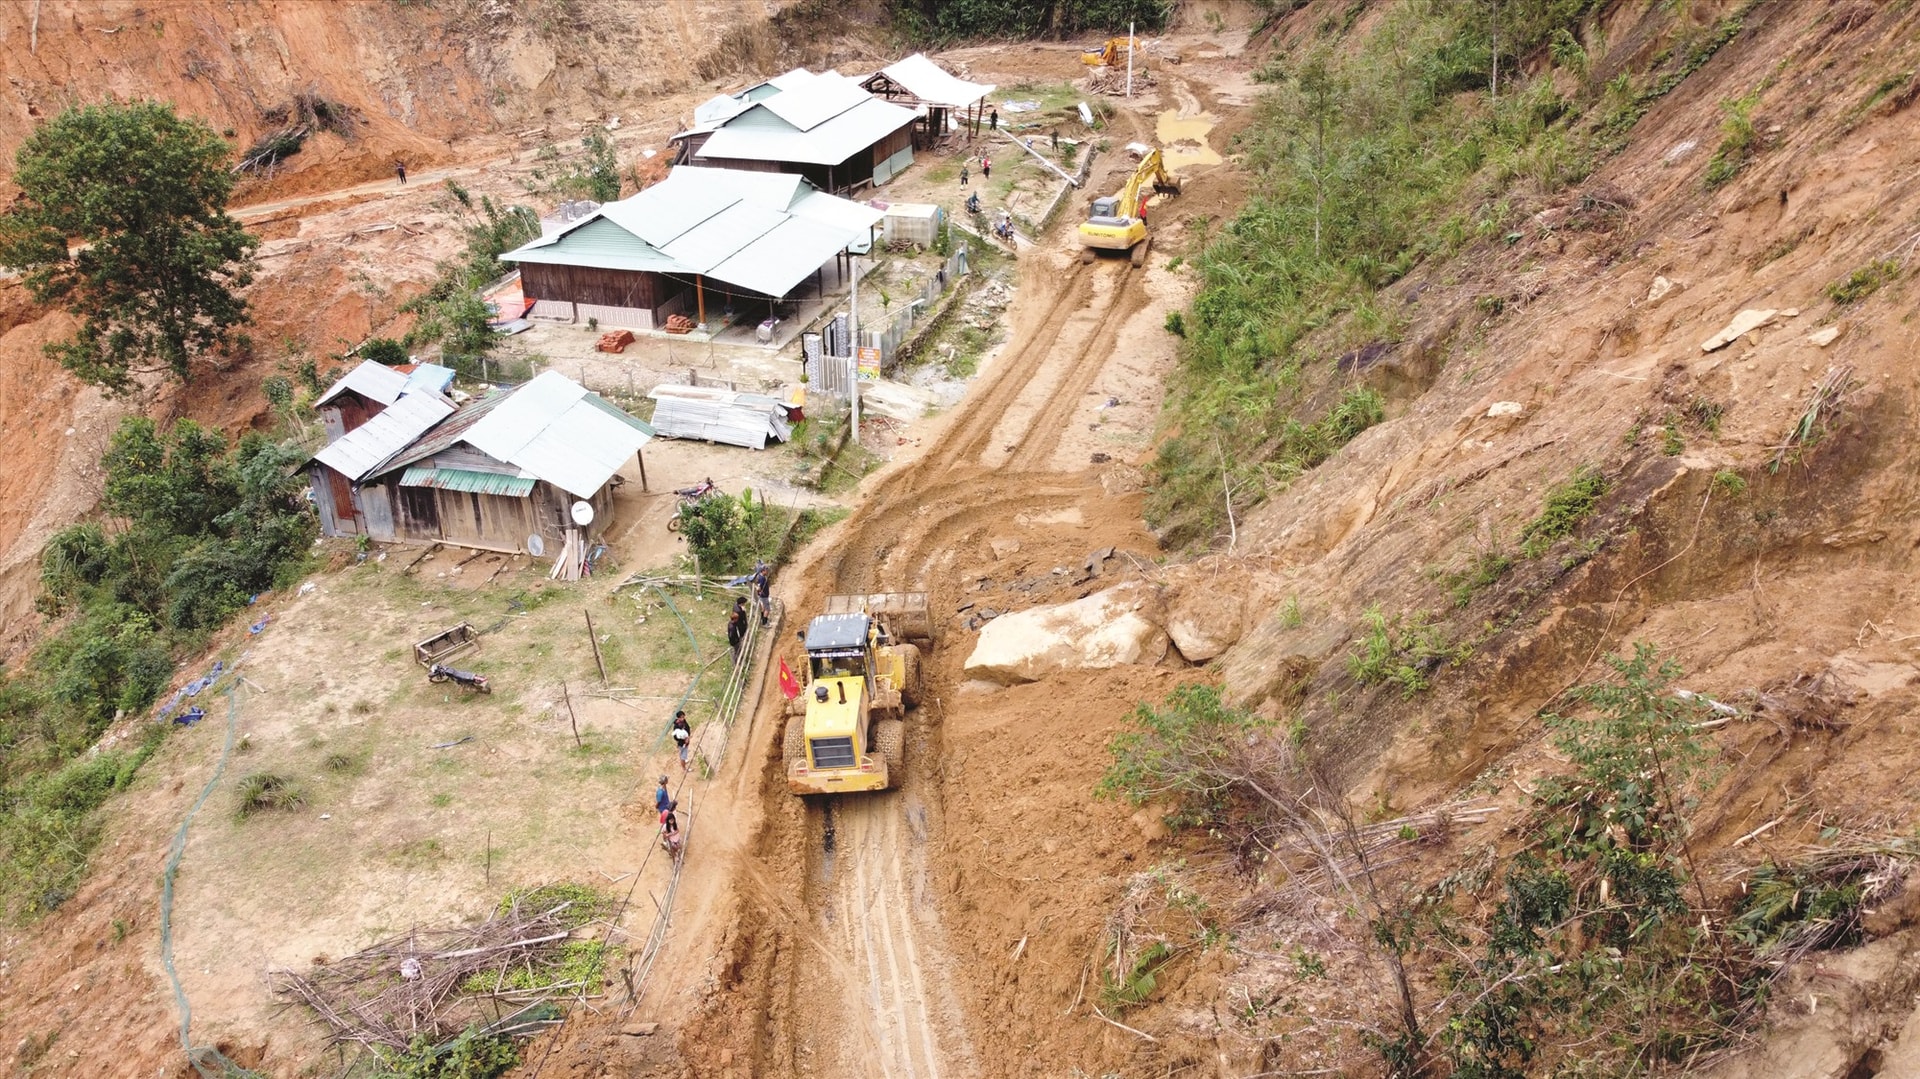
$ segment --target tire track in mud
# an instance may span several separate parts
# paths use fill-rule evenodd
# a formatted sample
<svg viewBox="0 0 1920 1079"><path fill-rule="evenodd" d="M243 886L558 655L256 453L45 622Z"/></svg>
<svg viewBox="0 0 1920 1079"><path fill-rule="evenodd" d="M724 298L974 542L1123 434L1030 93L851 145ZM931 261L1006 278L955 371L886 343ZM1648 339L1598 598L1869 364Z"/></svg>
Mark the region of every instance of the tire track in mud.
<svg viewBox="0 0 1920 1079"><path fill-rule="evenodd" d="M760 968L771 981L772 1027L754 1040L752 1075L871 1075L897 1079L953 1079L980 1073L963 1009L950 982L951 961L933 901L927 835L938 804L939 696L959 679L960 656L936 653L927 665L928 702L909 719L914 732L903 790L834 800L831 810L811 798L797 814L775 750L762 774L770 828L761 841L768 854L804 845L804 873L787 894L801 894L804 924L788 922L785 932L804 937ZM1027 304L1013 312L1014 336L922 458L877 481L861 507L834 533L834 547L804 571L792 605L801 620L833 592L915 589L930 591L938 620L960 586L956 551L1020 517L1066 511L1103 492L1091 471L1046 471L1127 320L1146 300L1142 276L1123 260L1049 265L1045 254L1028 271Z"/></svg>

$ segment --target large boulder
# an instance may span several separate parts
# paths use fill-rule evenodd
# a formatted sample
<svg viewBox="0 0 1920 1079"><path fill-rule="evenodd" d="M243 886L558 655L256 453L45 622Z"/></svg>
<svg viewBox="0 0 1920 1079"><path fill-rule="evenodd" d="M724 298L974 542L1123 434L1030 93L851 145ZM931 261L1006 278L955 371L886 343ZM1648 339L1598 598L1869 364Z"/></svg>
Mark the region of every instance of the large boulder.
<svg viewBox="0 0 1920 1079"><path fill-rule="evenodd" d="M1056 671L1071 669L1104 669L1125 665L1158 663L1166 654L1168 636L1159 623L1161 606L1153 591L1144 585L1130 583L1068 603L1035 608L999 617L985 625L964 667L968 676L1007 685L1037 681Z"/></svg>
<svg viewBox="0 0 1920 1079"><path fill-rule="evenodd" d="M1193 663L1203 663L1216 658L1237 642L1245 631L1246 594L1240 590L1215 587L1201 581L1190 581L1176 591L1168 602L1167 629L1174 645L1185 659Z"/></svg>

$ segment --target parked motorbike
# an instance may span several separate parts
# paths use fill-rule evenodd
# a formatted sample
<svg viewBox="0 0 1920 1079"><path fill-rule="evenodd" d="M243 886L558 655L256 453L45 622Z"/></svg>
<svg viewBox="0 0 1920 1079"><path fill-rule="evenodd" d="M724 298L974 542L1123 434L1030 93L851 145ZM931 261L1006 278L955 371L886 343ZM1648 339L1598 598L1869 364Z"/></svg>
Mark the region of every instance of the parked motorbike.
<svg viewBox="0 0 1920 1079"><path fill-rule="evenodd" d="M477 673L435 663L428 669L429 681L436 683L454 682L465 688L482 693L490 693L490 685L487 677Z"/></svg>
<svg viewBox="0 0 1920 1079"><path fill-rule="evenodd" d="M687 507L717 492L717 487L710 477L701 483L687 488L674 489L679 501L667 525L669 532L678 532L681 526L683 513Z"/></svg>

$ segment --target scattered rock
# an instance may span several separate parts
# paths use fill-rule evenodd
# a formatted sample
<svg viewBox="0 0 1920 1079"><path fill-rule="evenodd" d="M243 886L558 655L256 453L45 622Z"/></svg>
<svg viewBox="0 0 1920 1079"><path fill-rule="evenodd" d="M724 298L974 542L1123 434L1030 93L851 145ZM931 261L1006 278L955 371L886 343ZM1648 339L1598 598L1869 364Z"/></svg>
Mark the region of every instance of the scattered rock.
<svg viewBox="0 0 1920 1079"><path fill-rule="evenodd" d="M1168 605L1167 630L1180 655L1190 662L1203 663L1215 658L1237 643L1244 632L1244 596L1236 590L1225 590L1191 581L1172 596Z"/></svg>
<svg viewBox="0 0 1920 1079"><path fill-rule="evenodd" d="M1807 340L1816 346L1824 348L1834 342L1842 334L1839 326L1830 326L1808 335Z"/></svg>
<svg viewBox="0 0 1920 1079"><path fill-rule="evenodd" d="M1497 418L1519 416L1525 411L1522 403L1510 401L1501 401L1491 404L1486 413L1487 418Z"/></svg>
<svg viewBox="0 0 1920 1079"><path fill-rule="evenodd" d="M1663 276L1656 276L1653 281L1647 297L1649 303L1656 302L1660 299L1674 290L1676 286L1674 282Z"/></svg>
<svg viewBox="0 0 1920 1079"><path fill-rule="evenodd" d="M621 1027L621 1033L628 1036L639 1037L651 1036L657 1032L658 1022L643 1022L630 1024Z"/></svg>
<svg viewBox="0 0 1920 1079"><path fill-rule="evenodd" d="M997 560L1003 560L1021 551L1021 545L1018 540L1010 537L996 537L988 541L990 549Z"/></svg>
<svg viewBox="0 0 1920 1079"><path fill-rule="evenodd" d="M964 665L967 676L1007 684L1036 681L1052 673L1069 669L1106 669L1121 665L1156 663L1164 656L1169 637L1159 624L1159 601L1150 589L1131 583L1068 603L1046 606L1001 616L982 627L977 644Z"/></svg>
<svg viewBox="0 0 1920 1079"><path fill-rule="evenodd" d="M1726 346L1752 330L1771 323L1779 313L1776 309L1746 309L1738 313L1726 327L1701 345L1702 350L1708 352L1715 351Z"/></svg>

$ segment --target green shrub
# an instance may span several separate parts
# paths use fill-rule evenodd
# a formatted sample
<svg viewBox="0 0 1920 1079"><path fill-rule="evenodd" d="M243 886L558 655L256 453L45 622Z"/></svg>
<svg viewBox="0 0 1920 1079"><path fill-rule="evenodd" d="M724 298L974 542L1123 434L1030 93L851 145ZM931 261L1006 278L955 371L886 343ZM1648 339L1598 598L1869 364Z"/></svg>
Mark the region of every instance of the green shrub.
<svg viewBox="0 0 1920 1079"><path fill-rule="evenodd" d="M368 360L388 366L396 366L409 362L409 355L404 345L399 341L389 338L373 337L360 346L358 353L363 360Z"/></svg>
<svg viewBox="0 0 1920 1079"><path fill-rule="evenodd" d="M450 1042L437 1046L424 1036L416 1037L404 1054L383 1048L375 1050L378 1066L377 1079L497 1079L519 1063L519 1051L509 1037L484 1034L477 1025L469 1028Z"/></svg>
<svg viewBox="0 0 1920 1079"><path fill-rule="evenodd" d="M1445 660L1466 658L1467 648L1451 646L1438 627L1431 624L1426 613L1388 618L1377 604L1363 614L1363 633L1347 660L1347 672L1364 685L1390 683L1398 687L1404 700L1430 687L1430 674Z"/></svg>
<svg viewBox="0 0 1920 1079"><path fill-rule="evenodd" d="M1204 821L1219 811L1234 785L1232 760L1247 741L1272 727L1270 723L1250 713L1227 706L1214 687L1195 684L1178 687L1169 694L1162 708L1141 703L1126 721L1128 729L1110 739L1108 750L1113 760L1096 787L1096 796L1123 798L1135 805L1162 800L1173 807L1168 819L1174 825Z"/></svg>
<svg viewBox="0 0 1920 1079"><path fill-rule="evenodd" d="M1558 540L1572 534L1582 521L1594 511L1609 486L1605 476L1594 466L1582 466L1566 480L1549 488L1540 515L1523 526L1520 536L1521 553L1527 558L1539 558Z"/></svg>
<svg viewBox="0 0 1920 1079"><path fill-rule="evenodd" d="M1186 334L1185 320L1182 312L1178 310L1168 311L1164 321L1164 328L1170 333L1183 338Z"/></svg>
<svg viewBox="0 0 1920 1079"><path fill-rule="evenodd" d="M785 524L784 516L746 490L738 498L717 492L683 507L681 511L681 531L704 574L724 575L750 572L760 561L772 561L777 555Z"/></svg>
<svg viewBox="0 0 1920 1079"><path fill-rule="evenodd" d="M1835 305L1845 306L1860 302L1875 292L1885 284L1899 277L1901 270L1899 262L1891 258L1874 262L1855 270L1845 278L1830 284L1822 291Z"/></svg>
<svg viewBox="0 0 1920 1079"><path fill-rule="evenodd" d="M235 814L241 821L263 811L289 811L305 805L306 797L303 787L291 778L274 772L255 772L244 777L238 786Z"/></svg>
<svg viewBox="0 0 1920 1079"><path fill-rule="evenodd" d="M1748 161L1758 137L1752 119L1752 112L1759 100L1758 93L1753 93L1734 100L1722 102L1721 107L1726 116L1722 124L1723 139L1710 160L1704 175L1704 185L1711 191L1732 179Z"/></svg>

